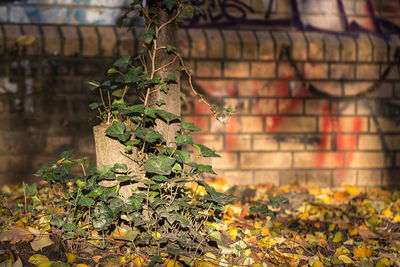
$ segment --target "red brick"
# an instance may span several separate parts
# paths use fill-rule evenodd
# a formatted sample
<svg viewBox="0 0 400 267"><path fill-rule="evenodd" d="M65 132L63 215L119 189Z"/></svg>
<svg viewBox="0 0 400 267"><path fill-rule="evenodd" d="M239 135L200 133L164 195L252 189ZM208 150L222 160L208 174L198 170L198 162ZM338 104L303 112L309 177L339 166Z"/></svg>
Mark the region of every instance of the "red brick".
<svg viewBox="0 0 400 267"><path fill-rule="evenodd" d="M381 170L358 170L358 186L380 186L382 182L382 175Z"/></svg>
<svg viewBox="0 0 400 267"><path fill-rule="evenodd" d="M226 150L227 151L239 151L250 150L251 148L251 137L250 135L236 134L228 134L225 136Z"/></svg>
<svg viewBox="0 0 400 267"><path fill-rule="evenodd" d="M286 82L276 81L264 81L250 80L248 81L238 81L238 90L239 96L253 96L270 97L268 96L275 97L285 97L289 96L289 83L285 81Z"/></svg>
<svg viewBox="0 0 400 267"><path fill-rule="evenodd" d="M194 134L193 133L192 138L195 144L196 143L204 145L216 151L220 151L224 150L224 139L222 135L218 134Z"/></svg>
<svg viewBox="0 0 400 267"><path fill-rule="evenodd" d="M253 99L252 106L252 113L255 114L276 114L277 112L277 101L274 99L269 99L255 98L257 99Z"/></svg>
<svg viewBox="0 0 400 267"><path fill-rule="evenodd" d="M355 65L353 64L331 64L330 67L330 72L329 77L333 79L354 79L355 75Z"/></svg>
<svg viewBox="0 0 400 267"><path fill-rule="evenodd" d="M284 62L279 62L277 66L278 76L278 78L282 78L291 79L295 76L295 71L290 63ZM299 63L298 66L298 67L300 71L302 71L302 67Z"/></svg>
<svg viewBox="0 0 400 267"><path fill-rule="evenodd" d="M291 167L292 157L291 153L283 152L243 152L240 156L240 168L243 169L285 169Z"/></svg>
<svg viewBox="0 0 400 267"><path fill-rule="evenodd" d="M356 45L354 39L351 37L339 36L339 39L341 43L341 60L345 62L351 61L355 61L356 57Z"/></svg>
<svg viewBox="0 0 400 267"><path fill-rule="evenodd" d="M395 47L400 47L400 38L396 35L392 35L390 36L389 45L390 49L389 62L397 62L396 59L396 49L392 49Z"/></svg>
<svg viewBox="0 0 400 267"><path fill-rule="evenodd" d="M236 81L224 79L196 79L196 84L200 86L202 91L207 95L214 96L219 96L227 97L232 96L232 97L236 95L238 84Z"/></svg>
<svg viewBox="0 0 400 267"><path fill-rule="evenodd" d="M79 28L82 38L83 43L82 48L82 55L85 56L94 56L99 54L99 42L95 27L91 26L80 26Z"/></svg>
<svg viewBox="0 0 400 267"><path fill-rule="evenodd" d="M45 25L41 25L44 36L44 41L45 45L44 49L46 54L53 55L59 55L61 52L61 37L59 32L56 26Z"/></svg>
<svg viewBox="0 0 400 267"><path fill-rule="evenodd" d="M276 45L275 58L275 59L279 59L279 56L283 53L285 53L284 49L285 49L291 45L288 35L286 32L282 32L274 31L275 32L271 32Z"/></svg>
<svg viewBox="0 0 400 267"><path fill-rule="evenodd" d="M383 170L382 173L382 180L381 185L383 186L387 186L396 187L400 186L400 180L397 178L400 177L400 171L397 169L394 170Z"/></svg>
<svg viewBox="0 0 400 267"><path fill-rule="evenodd" d="M111 27L101 26L97 28L100 36L101 48L101 54L105 56L113 56L117 55L118 50L117 49L117 41L115 32L113 28Z"/></svg>
<svg viewBox="0 0 400 267"><path fill-rule="evenodd" d="M306 184L309 185L315 185L323 187L331 187L332 185L332 175L331 171L325 170L308 170L307 173Z"/></svg>
<svg viewBox="0 0 400 267"><path fill-rule="evenodd" d="M291 55L294 60L306 60L307 58L307 43L304 37L303 32L298 32L290 31L289 33L289 37L291 40L292 44L292 48Z"/></svg>
<svg viewBox="0 0 400 267"><path fill-rule="evenodd" d="M328 64L322 64L306 63L304 66L304 71L306 79L327 79L329 74Z"/></svg>
<svg viewBox="0 0 400 267"><path fill-rule="evenodd" d="M264 128L263 123L263 117L259 116L240 116L239 118L240 122L241 132L246 133L256 133L263 132Z"/></svg>
<svg viewBox="0 0 400 267"><path fill-rule="evenodd" d="M359 150L381 150L382 148L381 140L380 139L379 135L360 135L358 141L358 146Z"/></svg>
<svg viewBox="0 0 400 267"><path fill-rule="evenodd" d="M305 170L285 170L280 172L280 185L282 186L286 185L301 184L305 184L306 182L306 174Z"/></svg>
<svg viewBox="0 0 400 267"><path fill-rule="evenodd" d="M253 184L257 185L260 184L264 185L267 184L274 184L272 185L278 186L280 185L279 172L277 171L257 171L254 173Z"/></svg>
<svg viewBox="0 0 400 267"><path fill-rule="evenodd" d="M315 81L311 83L314 87L318 88L319 91L324 92L330 95L335 96L342 96L342 84L341 82L329 81L328 82L322 81Z"/></svg>
<svg viewBox="0 0 400 267"><path fill-rule="evenodd" d="M76 148L77 153L80 153L84 155L88 154L92 154L95 152L95 148L94 139L91 135L90 137L80 137L76 138L76 144L77 150ZM67 139L66 141L68 141Z"/></svg>
<svg viewBox="0 0 400 267"><path fill-rule="evenodd" d="M279 148L277 139L270 135L253 135L253 150L260 151L277 151L278 149Z"/></svg>
<svg viewBox="0 0 400 267"><path fill-rule="evenodd" d="M382 83L377 90L373 91L373 92L368 94L368 97L375 98L391 98L393 95L393 84L391 83Z"/></svg>
<svg viewBox="0 0 400 267"><path fill-rule="evenodd" d="M358 38L356 38L357 46L358 46L357 53L357 57L358 61L360 61L365 62L363 61L371 62L372 60L372 53L373 49L372 44L367 34L359 34Z"/></svg>
<svg viewBox="0 0 400 267"><path fill-rule="evenodd" d="M239 98L225 98L223 99L224 103L224 108L230 108L234 110L236 112L233 114L238 115L248 115L249 113L249 99Z"/></svg>
<svg viewBox="0 0 400 267"><path fill-rule="evenodd" d="M196 66L196 71L195 76L198 77L221 77L222 72L221 68L222 70L221 62L217 61L197 61Z"/></svg>
<svg viewBox="0 0 400 267"><path fill-rule="evenodd" d="M180 28L178 31L178 39L179 39L177 48L184 58L189 58L190 56L190 40L188 37L188 35L186 29Z"/></svg>
<svg viewBox="0 0 400 267"><path fill-rule="evenodd" d="M46 141L45 152L50 153L57 153L61 151L59 150L63 150L61 152L68 149L72 147L72 137L68 136L48 136L46 139Z"/></svg>
<svg viewBox="0 0 400 267"><path fill-rule="evenodd" d="M308 135L307 138L308 141L306 145L306 150L310 150L314 151L316 150L323 151L327 151L331 150L332 138L332 136L330 135Z"/></svg>
<svg viewBox="0 0 400 267"><path fill-rule="evenodd" d="M233 169L237 169L238 165L238 153L230 153L220 152L218 154L222 157L218 158L212 158L212 164L213 168L217 169L226 170Z"/></svg>
<svg viewBox="0 0 400 267"><path fill-rule="evenodd" d="M255 59L257 58L258 50L257 52L258 48L257 40L253 32L248 30L240 30L239 33L242 43L243 48L242 46L243 59Z"/></svg>
<svg viewBox="0 0 400 267"><path fill-rule="evenodd" d="M356 107L355 102L354 100L344 101L340 101L332 103L332 111L334 114L347 115L355 115L356 113Z"/></svg>
<svg viewBox="0 0 400 267"><path fill-rule="evenodd" d="M281 139L279 143L280 150L283 151L300 151L305 150L305 145L303 141L302 143L302 139L304 139L304 136L286 136L286 137Z"/></svg>
<svg viewBox="0 0 400 267"><path fill-rule="evenodd" d="M311 133L316 131L316 119L312 117L272 117L268 116L266 119L266 126L268 132L283 132L298 133L302 132L307 133Z"/></svg>
<svg viewBox="0 0 400 267"><path fill-rule="evenodd" d="M22 172L22 170L26 170L26 165L30 160L30 156L28 155L24 155L18 154L20 155L0 155L0 170L2 171L6 171L8 172L10 176L14 176L15 179L15 177L13 172ZM19 177L17 178L21 178L23 177Z"/></svg>
<svg viewBox="0 0 400 267"><path fill-rule="evenodd" d="M386 135L384 139L387 145L387 148L390 150L400 150L400 135ZM377 137L379 137L378 135Z"/></svg>
<svg viewBox="0 0 400 267"><path fill-rule="evenodd" d="M224 174L224 178L230 183L236 185L250 185L254 184L253 181L253 172L249 171L225 171Z"/></svg>
<svg viewBox="0 0 400 267"><path fill-rule="evenodd" d="M381 38L373 35L372 34L368 36L370 37L372 44L374 53L374 57L373 58L375 62L386 62L388 58L388 54L387 45L385 41Z"/></svg>
<svg viewBox="0 0 400 267"><path fill-rule="evenodd" d="M337 135L337 149L340 150L355 150L357 147L357 136L355 135L348 134L344 135Z"/></svg>
<svg viewBox="0 0 400 267"><path fill-rule="evenodd" d="M274 78L276 74L276 64L274 63L253 62L252 62L251 65L251 76L254 78Z"/></svg>
<svg viewBox="0 0 400 267"><path fill-rule="evenodd" d="M4 25L3 26L5 33L6 46L6 50L11 51L15 50L15 46L16 44L17 38L21 36L22 34L21 30L19 25L15 25L8 24Z"/></svg>
<svg viewBox="0 0 400 267"><path fill-rule="evenodd" d="M258 53L259 55L259 59L264 60L269 60L274 59L274 43L272 39L269 31L256 31L256 35L258 39L259 43L259 49Z"/></svg>
<svg viewBox="0 0 400 267"><path fill-rule="evenodd" d="M223 58L224 54L224 44L219 30L215 29L205 29L205 34L207 37L208 42L207 53L208 58Z"/></svg>
<svg viewBox="0 0 400 267"><path fill-rule="evenodd" d="M225 44L225 54L226 58L231 59L239 59L241 56L241 45L240 40L236 31L234 30L223 30L222 32Z"/></svg>
<svg viewBox="0 0 400 267"><path fill-rule="evenodd" d="M352 170L342 169L340 170L334 170L333 173L333 186L336 187L342 187L345 185L357 185L357 172L356 170Z"/></svg>
<svg viewBox="0 0 400 267"><path fill-rule="evenodd" d="M77 28L74 26L61 26L60 28L63 36L64 42L64 51L63 51L65 56L70 56L81 53L80 52L80 40L78 35Z"/></svg>
<svg viewBox="0 0 400 267"><path fill-rule="evenodd" d="M135 54L136 53L135 48L135 39L132 31L131 31L126 28L121 28L117 27L116 30L117 37L118 39L117 44L119 51L119 55L122 56L130 56ZM139 36L140 32L144 30L143 28L136 28L136 36Z"/></svg>
<svg viewBox="0 0 400 267"><path fill-rule="evenodd" d="M308 41L309 51L308 50L309 60L323 61L324 57L324 45L322 37L324 35L320 33L311 32L307 32L305 35Z"/></svg>
<svg viewBox="0 0 400 267"><path fill-rule="evenodd" d="M344 163L344 153L340 152L294 152L294 167L297 168L342 168Z"/></svg>
<svg viewBox="0 0 400 267"><path fill-rule="evenodd" d="M191 54L191 58L206 58L207 56L207 45L206 38L202 29L188 29L188 33L191 40L190 48Z"/></svg>
<svg viewBox="0 0 400 267"><path fill-rule="evenodd" d="M43 46L42 41L42 37L40 31L39 26L35 25L23 25L22 28L23 31L25 36L31 36L35 38L35 41L30 45L26 47L26 54L29 55L41 55Z"/></svg>
<svg viewBox="0 0 400 267"><path fill-rule="evenodd" d="M368 119L364 117L320 117L319 120L319 131L322 132L335 132L340 130L341 133L351 133L356 131L359 132L364 132L368 131ZM336 128L334 127L336 124Z"/></svg>
<svg viewBox="0 0 400 267"><path fill-rule="evenodd" d="M299 99L279 99L278 106L278 110L279 114L302 114L303 112L303 101Z"/></svg>
<svg viewBox="0 0 400 267"><path fill-rule="evenodd" d="M400 125L399 125L392 119L384 117L378 117L378 123L381 129L384 133L396 133L400 132ZM373 127L372 129L371 127L371 132L377 132L374 121L373 122L372 118L370 122Z"/></svg>
<svg viewBox="0 0 400 267"><path fill-rule="evenodd" d="M305 100L305 112L306 114L317 115L323 115L325 111L325 109L330 107L330 103L328 100L322 99L309 99Z"/></svg>
<svg viewBox="0 0 400 267"><path fill-rule="evenodd" d="M385 157L384 152L347 152L345 157L351 157L351 161L349 162L348 163L348 167L351 168L375 168L386 167L385 161Z"/></svg>
<svg viewBox="0 0 400 267"><path fill-rule="evenodd" d="M371 82L346 82L344 85L344 92L346 96L353 96L367 91L375 83Z"/></svg>
<svg viewBox="0 0 400 267"><path fill-rule="evenodd" d="M359 79L375 80L379 78L379 65L375 64L358 64L357 67L357 71L356 78Z"/></svg>
<svg viewBox="0 0 400 267"><path fill-rule="evenodd" d="M328 34L323 34L324 46L324 48L325 60L332 61L339 61L340 59L340 42L336 35Z"/></svg>
<svg viewBox="0 0 400 267"><path fill-rule="evenodd" d="M231 78L245 78L249 77L250 73L249 63L245 62L224 62L224 77Z"/></svg>
<svg viewBox="0 0 400 267"><path fill-rule="evenodd" d="M396 80L396 81L400 80L400 74L398 69L394 67L392 67L387 77L388 80ZM384 71L385 67L384 69L383 67L381 71Z"/></svg>

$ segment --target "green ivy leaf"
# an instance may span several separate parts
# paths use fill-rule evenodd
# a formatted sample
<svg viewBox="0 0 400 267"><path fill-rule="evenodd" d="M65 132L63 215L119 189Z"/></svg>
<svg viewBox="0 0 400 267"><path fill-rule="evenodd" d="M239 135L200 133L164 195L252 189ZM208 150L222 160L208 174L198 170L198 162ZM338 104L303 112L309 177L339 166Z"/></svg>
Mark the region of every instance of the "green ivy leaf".
<svg viewBox="0 0 400 267"><path fill-rule="evenodd" d="M161 141L163 138L163 136L159 133L153 130L145 128L140 126L134 130L135 136L145 141L146 142L153 143L157 141Z"/></svg>
<svg viewBox="0 0 400 267"><path fill-rule="evenodd" d="M109 201L109 207L114 214L115 215L119 213L124 207L124 201L122 199L118 198L111 198Z"/></svg>
<svg viewBox="0 0 400 267"><path fill-rule="evenodd" d="M90 81L89 80L88 85L90 91L94 91L96 88L100 87L100 83L96 81Z"/></svg>
<svg viewBox="0 0 400 267"><path fill-rule="evenodd" d="M126 128L124 123L116 121L115 120L112 124L105 132L107 136L115 138L121 141L121 142L125 142L130 138L131 134L131 132L130 131L126 131Z"/></svg>
<svg viewBox="0 0 400 267"><path fill-rule="evenodd" d="M124 79L123 77L125 83L133 83L137 82L138 78L138 74L137 73L136 68L130 68L128 72L124 75Z"/></svg>
<svg viewBox="0 0 400 267"><path fill-rule="evenodd" d="M199 144L193 144L194 147L200 152L203 157L221 157L221 156L215 153L215 151L203 145Z"/></svg>
<svg viewBox="0 0 400 267"><path fill-rule="evenodd" d="M111 68L107 70L107 74L111 75L112 74L118 73L119 72L117 68L113 67L114 68Z"/></svg>
<svg viewBox="0 0 400 267"><path fill-rule="evenodd" d="M130 196L127 200L126 202L126 206L131 207L132 207L134 211L137 211L141 209L142 208L142 204L141 201L134 196Z"/></svg>
<svg viewBox="0 0 400 267"><path fill-rule="evenodd" d="M193 144L193 142L191 136L186 135L182 134L177 134L176 140L177 146L181 146L183 144Z"/></svg>
<svg viewBox="0 0 400 267"><path fill-rule="evenodd" d="M152 118L156 118L157 110L153 109L149 107L145 107L144 112L145 115L150 117Z"/></svg>
<svg viewBox="0 0 400 267"><path fill-rule="evenodd" d="M92 197L97 197L103 194L104 191L102 187L97 187L93 189L87 194L87 196Z"/></svg>
<svg viewBox="0 0 400 267"><path fill-rule="evenodd" d="M177 79L177 78L174 74L170 73L170 75L169 73L166 79L165 77L165 81L169 82L174 81L178 80Z"/></svg>
<svg viewBox="0 0 400 267"><path fill-rule="evenodd" d="M122 97L124 93L124 89L117 89L112 92L112 96L120 98Z"/></svg>
<svg viewBox="0 0 400 267"><path fill-rule="evenodd" d="M129 56L125 56L118 59L118 60L114 62L113 66L117 67L121 67L125 68L129 66L130 65L132 61L131 62L131 57Z"/></svg>
<svg viewBox="0 0 400 267"><path fill-rule="evenodd" d="M167 8L167 9L171 11L174 7L176 3L176 0L162 0L163 6L164 4Z"/></svg>
<svg viewBox="0 0 400 267"><path fill-rule="evenodd" d="M181 122L180 125L181 128L185 130L194 131L200 131L201 129L193 123L183 122Z"/></svg>
<svg viewBox="0 0 400 267"><path fill-rule="evenodd" d="M175 159L164 155L158 156L151 154L150 153L149 158L146 162L145 167L145 171L149 173L153 173L163 175L168 175L170 174L172 170L172 166L175 162Z"/></svg>
<svg viewBox="0 0 400 267"><path fill-rule="evenodd" d="M186 163L190 158L190 153L187 151L180 150L176 150L175 153L176 153L176 157L177 161L181 162L182 163Z"/></svg>
<svg viewBox="0 0 400 267"><path fill-rule="evenodd" d="M203 173L203 172L212 174L216 175L217 174L213 171L212 166L208 165L199 164L192 162L187 163L187 165L188 165L196 170L194 173Z"/></svg>
<svg viewBox="0 0 400 267"><path fill-rule="evenodd" d="M99 103L95 102L94 102L90 104L89 103L89 108L92 110L97 109L99 107Z"/></svg>
<svg viewBox="0 0 400 267"><path fill-rule="evenodd" d="M166 104L164 100L158 100L156 103L156 105L160 107L161 106Z"/></svg>
<svg viewBox="0 0 400 267"><path fill-rule="evenodd" d="M32 183L34 184L29 185L31 184L25 184L25 189L26 193L33 195L37 194L38 192L38 184L36 183Z"/></svg>
<svg viewBox="0 0 400 267"><path fill-rule="evenodd" d="M164 120L165 120L168 125L171 121L173 121L179 119L179 116L176 115L172 113L168 112L164 110L157 110L157 115L163 119Z"/></svg>
<svg viewBox="0 0 400 267"><path fill-rule="evenodd" d="M153 28L149 28L147 31L143 31L141 34L141 36L147 44L150 44L152 41L155 35L155 30Z"/></svg>
<svg viewBox="0 0 400 267"><path fill-rule="evenodd" d="M160 92L161 91L165 93L168 93L169 89L169 87L168 86L164 84L164 86L163 84L160 88Z"/></svg>
<svg viewBox="0 0 400 267"><path fill-rule="evenodd" d="M167 45L166 48L168 52L170 52L177 49L176 48L176 47L172 45Z"/></svg>
<svg viewBox="0 0 400 267"><path fill-rule="evenodd" d="M81 196L83 197L79 198L78 203L79 205L89 207L93 206L95 203L96 202L92 199L86 196Z"/></svg>

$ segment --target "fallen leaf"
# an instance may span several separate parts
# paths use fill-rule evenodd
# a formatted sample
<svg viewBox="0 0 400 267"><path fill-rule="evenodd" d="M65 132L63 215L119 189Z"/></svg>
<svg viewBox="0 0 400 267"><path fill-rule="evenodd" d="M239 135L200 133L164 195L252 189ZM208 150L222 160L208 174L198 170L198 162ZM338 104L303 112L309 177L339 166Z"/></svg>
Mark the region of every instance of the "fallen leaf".
<svg viewBox="0 0 400 267"><path fill-rule="evenodd" d="M28 262L34 265L35 265L50 264L50 260L45 256L40 254L36 254L32 256L28 259Z"/></svg>
<svg viewBox="0 0 400 267"><path fill-rule="evenodd" d="M343 234L340 230L338 233L337 231L332 241L335 243L338 243L342 241L343 237Z"/></svg>
<svg viewBox="0 0 400 267"><path fill-rule="evenodd" d="M385 257L381 258L376 264L375 267L380 267L391 266L391 263L389 259Z"/></svg>
<svg viewBox="0 0 400 267"><path fill-rule="evenodd" d="M10 244L15 244L23 241L27 242L31 241L34 237L34 235L27 229L22 227L16 226L8 226L6 231L0 233L0 241L10 241Z"/></svg>
<svg viewBox="0 0 400 267"><path fill-rule="evenodd" d="M67 258L67 263L71 264L75 262L77 257L75 254L71 253L65 253L65 254Z"/></svg>
<svg viewBox="0 0 400 267"><path fill-rule="evenodd" d="M344 187L346 191L349 195L355 196L359 195L361 191L359 187L355 186L345 185Z"/></svg>
<svg viewBox="0 0 400 267"><path fill-rule="evenodd" d="M373 249L371 248L367 248L365 243L363 241L360 248L355 248L353 254L354 254L353 258L357 260L359 260L361 258L366 258L371 256L373 251Z"/></svg>
<svg viewBox="0 0 400 267"><path fill-rule="evenodd" d="M343 192L335 192L333 196L333 199L337 202L347 202L349 199L349 197L347 193Z"/></svg>
<svg viewBox="0 0 400 267"><path fill-rule="evenodd" d="M31 242L31 246L34 251L37 251L43 249L45 247L52 245L53 243L48 235L43 235L45 236L41 236L34 238L36 239Z"/></svg>
<svg viewBox="0 0 400 267"><path fill-rule="evenodd" d="M342 261L344 262L342 263L350 264L354 264L354 261L352 259L345 255L341 255L337 258L340 259Z"/></svg>

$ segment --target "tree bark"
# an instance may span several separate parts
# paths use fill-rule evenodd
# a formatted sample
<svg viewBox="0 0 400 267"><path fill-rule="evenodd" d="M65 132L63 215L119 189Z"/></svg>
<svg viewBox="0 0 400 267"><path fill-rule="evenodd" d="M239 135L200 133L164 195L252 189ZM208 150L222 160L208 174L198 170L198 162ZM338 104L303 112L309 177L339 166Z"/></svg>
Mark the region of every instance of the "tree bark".
<svg viewBox="0 0 400 267"><path fill-rule="evenodd" d="M160 76L164 79L170 74L174 74L177 78L176 83L170 83L168 92L167 93L157 90L151 94L149 99L150 107L158 109L163 109L178 116L181 115L180 90L180 73L176 70L179 66L179 60L175 58L175 61L159 71L155 74ZM178 30L176 20L161 29L157 39L157 47L165 47L168 45L177 46L177 42ZM179 127L177 123L173 123L169 125L158 118L156 122L155 130L161 133L165 138L167 146L175 146L175 138ZM159 26L162 25L171 19L175 14L176 10L169 12L164 8L161 8L161 1L148 1L149 7L160 11L158 16ZM169 63L174 60L175 56L173 53L168 53L166 49L161 49L156 55L155 69L156 69ZM155 104L159 100L164 100L166 104L159 107Z"/></svg>

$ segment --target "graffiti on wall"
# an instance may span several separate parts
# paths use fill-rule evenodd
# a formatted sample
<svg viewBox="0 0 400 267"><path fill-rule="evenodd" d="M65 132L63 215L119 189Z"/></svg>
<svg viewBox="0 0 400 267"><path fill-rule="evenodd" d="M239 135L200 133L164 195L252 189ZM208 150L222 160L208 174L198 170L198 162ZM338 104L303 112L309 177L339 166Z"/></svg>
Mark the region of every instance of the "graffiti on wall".
<svg viewBox="0 0 400 267"><path fill-rule="evenodd" d="M378 6L379 10L383 10L394 15L399 14L400 6L400 2L394 2L367 0L359 1L357 8L363 12L363 23L358 22L354 18L350 19L346 9L346 0L316 1L280 0L264 0L260 2L266 11L262 17L257 16L257 9L243 1L237 0L215 0L209 1L203 0L198 3L203 12L196 11L192 20L188 22L188 27L203 26L222 26L243 25L293 28L299 30L307 30L328 32L333 30L343 32L372 32L381 34L389 32L400 32L400 26L386 18L382 18L378 16L375 7ZM276 15L278 5L283 7L279 7L287 12L288 16L284 17ZM319 13L324 9L327 13L322 16L313 16L307 13L315 11ZM386 6L381 3L386 2Z"/></svg>

